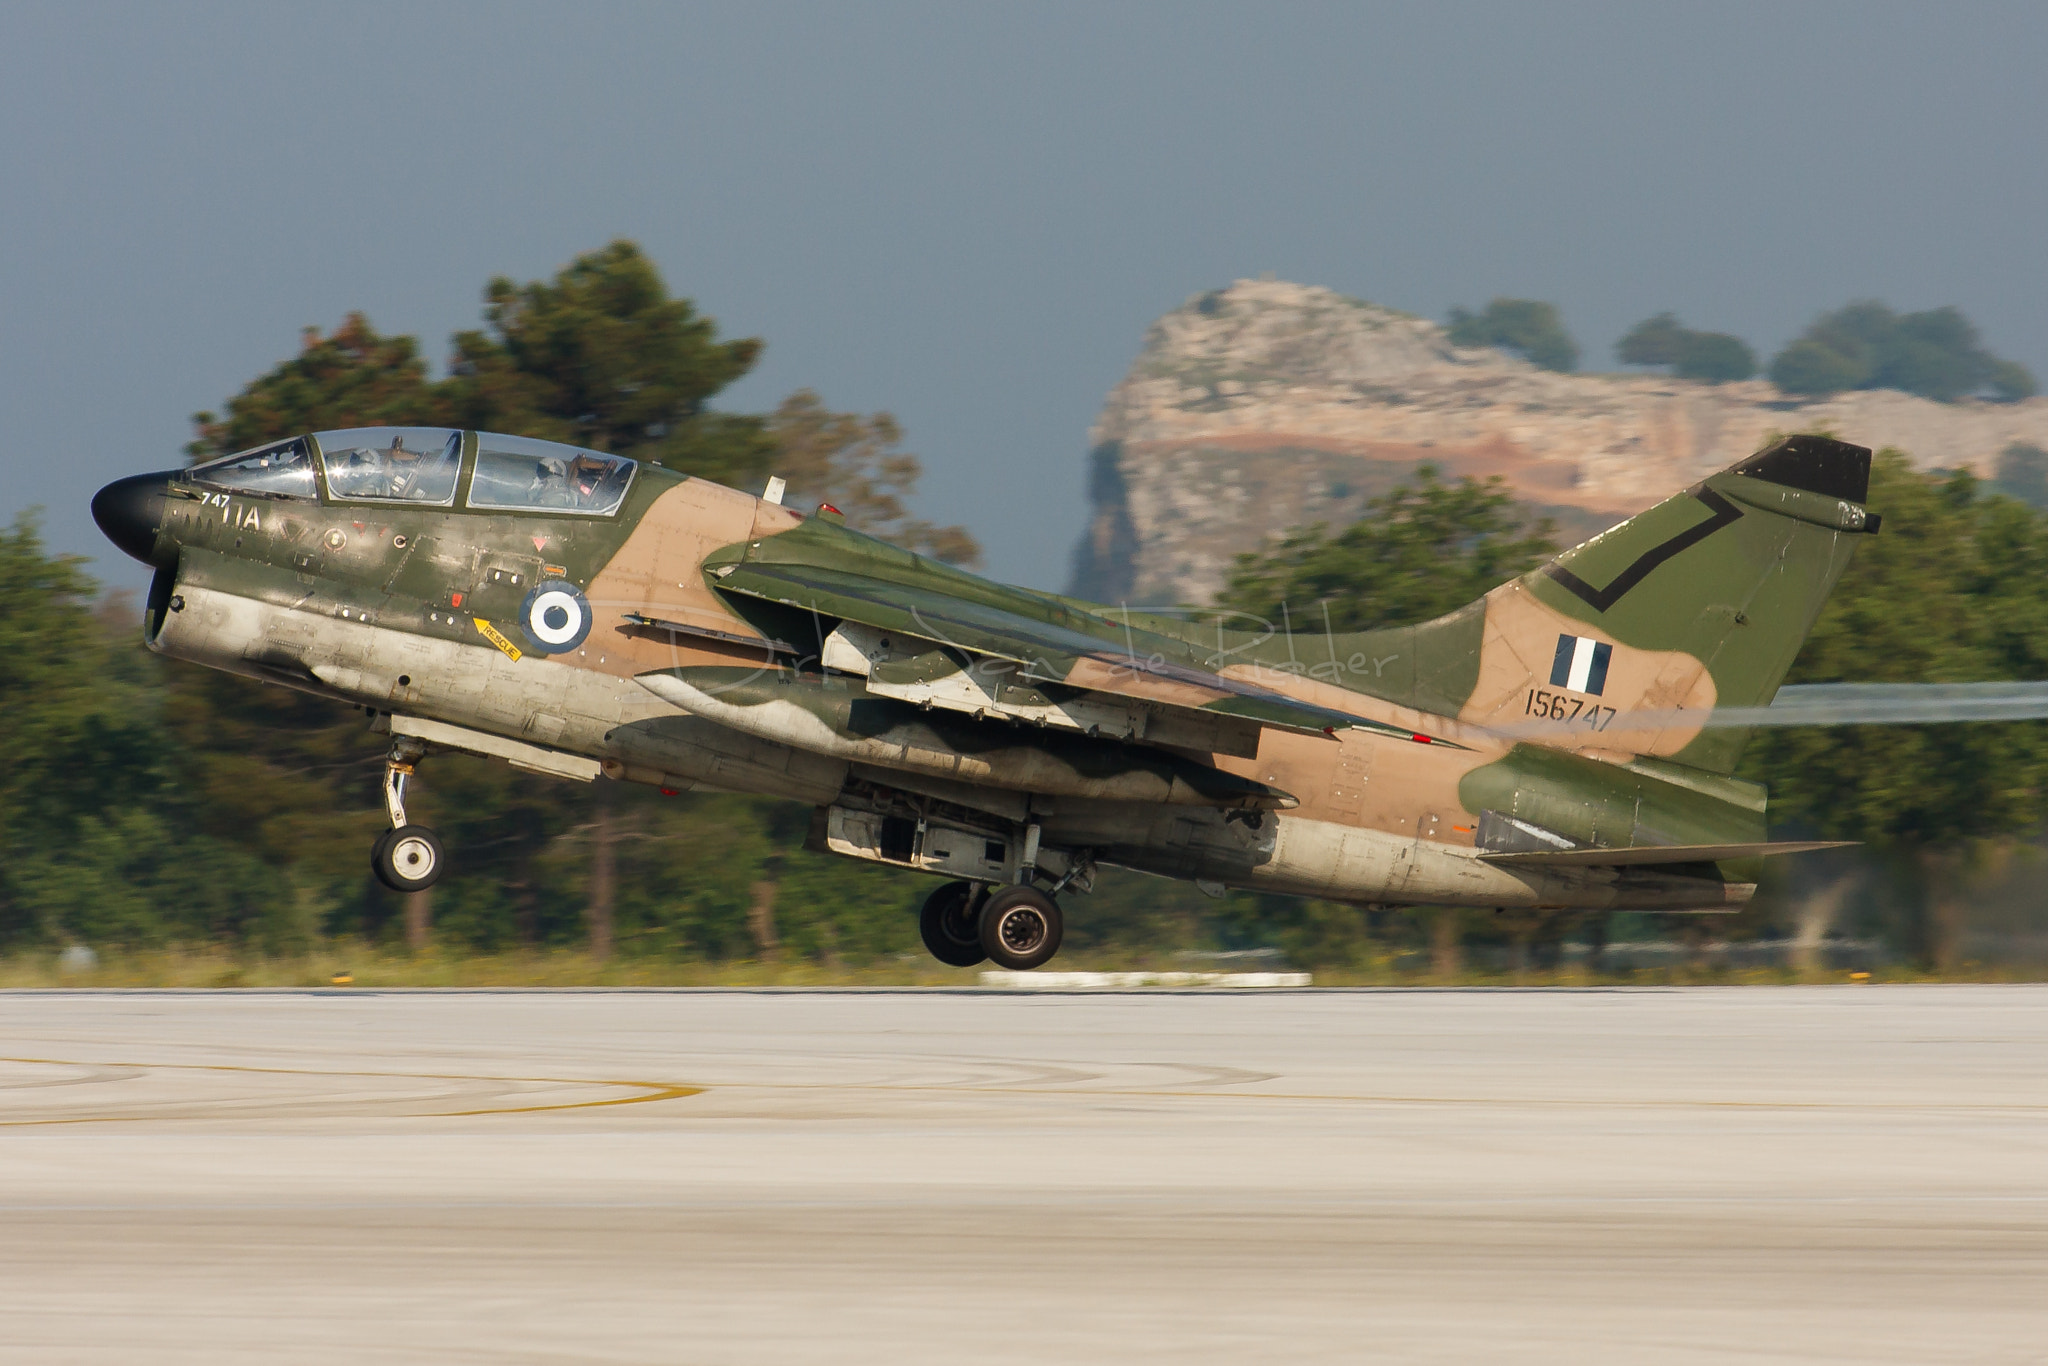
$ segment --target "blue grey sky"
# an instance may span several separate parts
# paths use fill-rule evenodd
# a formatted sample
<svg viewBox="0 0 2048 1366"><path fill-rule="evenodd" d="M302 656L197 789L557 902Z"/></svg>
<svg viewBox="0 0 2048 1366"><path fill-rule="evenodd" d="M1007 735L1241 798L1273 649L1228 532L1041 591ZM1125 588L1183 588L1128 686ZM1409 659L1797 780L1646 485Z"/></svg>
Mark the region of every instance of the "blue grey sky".
<svg viewBox="0 0 2048 1366"><path fill-rule="evenodd" d="M894 411L928 468L919 510L980 535L997 577L1058 589L1085 519L1085 431L1154 317L1194 293L1266 271L1432 316L1503 293L1557 301L1595 369L1629 324L1660 309L1773 350L1820 311L1858 297L1965 308L1994 348L2048 377L2044 100L2048 7L2036 4L894 4L45 4L13 0L0 8L0 390L8 477L1 515L44 504L49 538L122 587L143 576L99 540L85 509L93 487L120 474L177 464L189 417L296 350L299 330L362 308L382 330L415 332L438 361L494 273L534 279L616 236L634 237L728 334L764 337L765 360L721 405L759 411L803 385L837 408Z"/></svg>

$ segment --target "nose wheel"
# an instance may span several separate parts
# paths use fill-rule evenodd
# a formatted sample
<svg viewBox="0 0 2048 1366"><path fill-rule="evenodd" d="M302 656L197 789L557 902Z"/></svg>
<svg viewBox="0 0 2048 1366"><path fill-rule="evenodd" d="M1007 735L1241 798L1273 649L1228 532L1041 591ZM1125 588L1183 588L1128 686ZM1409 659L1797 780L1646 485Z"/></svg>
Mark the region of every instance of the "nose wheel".
<svg viewBox="0 0 2048 1366"><path fill-rule="evenodd" d="M438 880L446 861L443 847L436 833L427 827L409 825L384 832L372 848L372 868L379 880L394 891L405 892L425 890Z"/></svg>
<svg viewBox="0 0 2048 1366"><path fill-rule="evenodd" d="M422 891L436 884L446 865L445 851L436 833L429 828L408 823L403 799L405 787L419 759L425 755L425 744L412 738L395 738L386 757L384 795L391 826L373 845L371 860L372 872L386 887L399 892Z"/></svg>

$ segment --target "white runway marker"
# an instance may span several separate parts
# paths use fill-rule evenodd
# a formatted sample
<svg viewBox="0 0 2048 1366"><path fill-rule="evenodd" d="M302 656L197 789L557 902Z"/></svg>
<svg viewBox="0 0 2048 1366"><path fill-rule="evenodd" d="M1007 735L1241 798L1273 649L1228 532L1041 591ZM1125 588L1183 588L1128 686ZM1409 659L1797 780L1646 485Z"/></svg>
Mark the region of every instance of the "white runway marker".
<svg viewBox="0 0 2048 1366"><path fill-rule="evenodd" d="M978 975L981 986L1021 991L1071 991L1209 987L1229 989L1305 988L1313 985L1312 974L1293 972L1238 972L1137 971L1119 972L1058 971L1037 970L1026 972L991 969Z"/></svg>

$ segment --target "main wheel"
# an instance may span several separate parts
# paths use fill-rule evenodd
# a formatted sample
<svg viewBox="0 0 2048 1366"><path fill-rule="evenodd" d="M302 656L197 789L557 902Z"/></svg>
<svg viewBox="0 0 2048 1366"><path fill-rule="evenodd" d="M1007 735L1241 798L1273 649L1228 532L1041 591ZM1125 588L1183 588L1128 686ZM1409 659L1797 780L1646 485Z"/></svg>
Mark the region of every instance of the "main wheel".
<svg viewBox="0 0 2048 1366"><path fill-rule="evenodd" d="M985 902L980 915L980 939L989 959L1003 968L1020 971L1034 969L1049 961L1059 949L1063 933L1063 919L1054 899L1033 887L1016 885L995 892Z"/></svg>
<svg viewBox="0 0 2048 1366"><path fill-rule="evenodd" d="M425 890L438 880L445 866L445 855L439 837L428 827L408 825L388 832L373 845L372 870L382 883L393 891L408 892Z"/></svg>
<svg viewBox="0 0 2048 1366"><path fill-rule="evenodd" d="M981 944L976 913L982 898L982 887L965 881L956 881L942 885L925 900L920 917L920 932L927 950L940 962L953 967L969 967L984 961L987 955Z"/></svg>

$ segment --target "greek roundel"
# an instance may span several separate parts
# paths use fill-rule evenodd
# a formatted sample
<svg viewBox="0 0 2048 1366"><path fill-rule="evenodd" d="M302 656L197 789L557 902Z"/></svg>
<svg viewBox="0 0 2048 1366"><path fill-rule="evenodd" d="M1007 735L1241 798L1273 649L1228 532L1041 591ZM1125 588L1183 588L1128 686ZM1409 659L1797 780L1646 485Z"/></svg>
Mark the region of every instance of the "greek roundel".
<svg viewBox="0 0 2048 1366"><path fill-rule="evenodd" d="M1559 634L1550 679L1551 685L1576 692L1597 696L1603 693L1612 651L1610 644L1568 634Z"/></svg>
<svg viewBox="0 0 2048 1366"><path fill-rule="evenodd" d="M538 582L527 595L521 609L520 626L537 654L561 653L577 648L585 641L591 629L592 615L588 601L575 585L565 580L553 579Z"/></svg>

